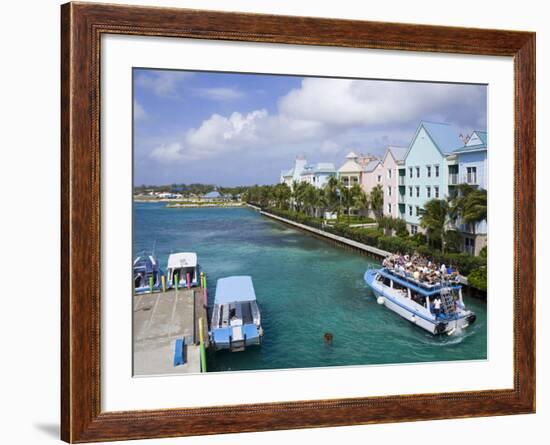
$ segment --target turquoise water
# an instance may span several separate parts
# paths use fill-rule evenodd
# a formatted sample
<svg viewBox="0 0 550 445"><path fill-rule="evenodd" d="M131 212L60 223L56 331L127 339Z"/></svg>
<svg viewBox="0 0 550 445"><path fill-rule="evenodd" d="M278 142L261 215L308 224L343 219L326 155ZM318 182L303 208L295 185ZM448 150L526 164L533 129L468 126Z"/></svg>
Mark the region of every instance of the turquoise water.
<svg viewBox="0 0 550 445"><path fill-rule="evenodd" d="M369 264L378 264L375 260L309 235L262 216L253 210L242 208L168 209L161 203L135 203L134 208L134 251L150 250L156 239L155 253L164 269L170 252L196 251L202 268L208 276L209 304L213 303L216 280L221 277L246 274L252 276L261 312L265 335L262 347L252 347L241 353L219 352L208 353L208 371L247 370L420 362L458 360L486 359L486 302L464 296L466 305L475 311L478 317L476 322L462 334L455 336L434 337L376 303L375 297L364 283L363 275ZM322 339L326 331L334 335L332 345L326 345Z"/></svg>

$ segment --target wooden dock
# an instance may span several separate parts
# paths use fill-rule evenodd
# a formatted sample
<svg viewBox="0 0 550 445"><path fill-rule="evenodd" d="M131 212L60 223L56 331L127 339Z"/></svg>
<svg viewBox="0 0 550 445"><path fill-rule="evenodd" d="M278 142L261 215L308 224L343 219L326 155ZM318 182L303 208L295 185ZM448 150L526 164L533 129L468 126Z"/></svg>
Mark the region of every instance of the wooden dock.
<svg viewBox="0 0 550 445"><path fill-rule="evenodd" d="M204 304L204 290L200 288L192 288L142 294L133 296L133 372L135 376L142 376L195 373L201 373L199 341L199 319L203 317L205 346L208 346L207 310ZM184 339L186 363L179 365L173 365L177 339Z"/></svg>

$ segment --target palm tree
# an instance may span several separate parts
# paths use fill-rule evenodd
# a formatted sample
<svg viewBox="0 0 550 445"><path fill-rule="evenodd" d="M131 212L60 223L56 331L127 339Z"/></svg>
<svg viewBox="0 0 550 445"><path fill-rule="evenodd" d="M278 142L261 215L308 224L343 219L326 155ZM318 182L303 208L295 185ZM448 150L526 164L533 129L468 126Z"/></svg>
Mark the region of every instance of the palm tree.
<svg viewBox="0 0 550 445"><path fill-rule="evenodd" d="M316 194L316 188L312 185L308 183L302 183L301 186L300 195L302 204L307 214L312 215L315 208L316 200L317 199Z"/></svg>
<svg viewBox="0 0 550 445"><path fill-rule="evenodd" d="M468 184L460 184L457 188L457 194L449 200L449 216L453 222L459 221L472 226L472 233L475 233L475 228L476 224L487 219L487 192L483 189L478 189Z"/></svg>
<svg viewBox="0 0 550 445"><path fill-rule="evenodd" d="M441 242L441 246L443 253L445 250L445 239L446 227L448 223L449 211L449 203L445 200L433 199L425 203L420 215L420 223L421 227L425 228L428 236L428 241L439 239Z"/></svg>
<svg viewBox="0 0 550 445"><path fill-rule="evenodd" d="M469 224L472 224L473 230L474 235L475 233L475 228L476 224L487 219L487 191L483 189L478 189L468 195L465 210L463 216L464 221Z"/></svg>
<svg viewBox="0 0 550 445"><path fill-rule="evenodd" d="M286 183L282 183L274 186L273 190L273 194L276 201L277 208L283 209L287 207L291 194L291 190Z"/></svg>
<svg viewBox="0 0 550 445"><path fill-rule="evenodd" d="M370 195L370 202L371 208L374 214L376 219L380 219L383 213L384 199L384 195L383 190L381 185L377 185L371 190Z"/></svg>
<svg viewBox="0 0 550 445"><path fill-rule="evenodd" d="M347 212L348 218L348 223L351 217L351 210L354 204L354 197L357 193L356 185L351 188L347 186L341 182L339 182L338 190L340 199L339 208L339 213L344 210L348 211Z"/></svg>
<svg viewBox="0 0 550 445"><path fill-rule="evenodd" d="M363 210L368 215L370 204L369 196L360 188L359 189L356 194L354 203L357 210L361 211Z"/></svg>

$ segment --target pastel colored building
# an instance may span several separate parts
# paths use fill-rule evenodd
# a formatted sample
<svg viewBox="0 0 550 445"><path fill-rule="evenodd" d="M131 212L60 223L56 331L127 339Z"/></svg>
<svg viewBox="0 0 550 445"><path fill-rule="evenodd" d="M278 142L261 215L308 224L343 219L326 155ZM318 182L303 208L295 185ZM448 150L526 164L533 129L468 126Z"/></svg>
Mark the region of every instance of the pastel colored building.
<svg viewBox="0 0 550 445"><path fill-rule="evenodd" d="M301 178L301 174L306 166L307 162L304 156L297 156L295 160L294 165L291 169L287 170L282 170L280 178L280 183L284 183L292 188L294 182L300 182Z"/></svg>
<svg viewBox="0 0 550 445"><path fill-rule="evenodd" d="M454 150L452 154L448 159L453 164L448 167L451 171L449 174L449 190L450 194L456 193L454 190L458 184L468 184L474 187L487 190L487 133L482 131L474 131L464 146ZM473 254L478 255L480 250L487 245L487 222L483 221L474 225L470 224L465 224L458 222L457 228L461 233L463 240L463 250Z"/></svg>
<svg viewBox="0 0 550 445"><path fill-rule="evenodd" d="M350 187L363 184L363 178L365 167L372 161L376 159L373 155L363 155L359 156L352 151L346 156L346 160L343 165L339 168L337 173L339 178L345 186Z"/></svg>
<svg viewBox="0 0 550 445"><path fill-rule="evenodd" d="M420 231L420 212L425 203L431 199L445 199L448 195L448 185L449 166L446 157L459 148L464 146L464 142L460 139L458 131L451 124L427 122L422 121L418 127L404 157L403 165L399 166L399 194L398 198L399 214L406 222L410 233L414 234Z"/></svg>
<svg viewBox="0 0 550 445"><path fill-rule="evenodd" d="M361 186L364 192L368 194L372 191L372 189L378 185L382 185L383 167L381 163L378 159L371 159L363 168L363 172L361 180Z"/></svg>
<svg viewBox="0 0 550 445"><path fill-rule="evenodd" d="M318 163L311 165L306 165L301 173L300 178L300 182L305 182L311 184L317 188L322 188L327 182L330 177L336 176L336 170L334 164L330 163Z"/></svg>
<svg viewBox="0 0 550 445"><path fill-rule="evenodd" d="M404 159L407 152L407 147L388 146L383 158L376 171L376 182L382 186L384 193L384 215L396 218L400 216L399 209L399 167L404 166Z"/></svg>

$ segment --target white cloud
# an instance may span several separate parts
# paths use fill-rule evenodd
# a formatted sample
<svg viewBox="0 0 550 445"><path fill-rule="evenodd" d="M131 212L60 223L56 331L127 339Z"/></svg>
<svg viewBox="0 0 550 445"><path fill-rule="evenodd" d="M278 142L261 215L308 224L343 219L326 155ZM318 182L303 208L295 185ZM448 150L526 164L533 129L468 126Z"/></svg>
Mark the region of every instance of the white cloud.
<svg viewBox="0 0 550 445"><path fill-rule="evenodd" d="M294 144L323 137L323 127L315 122L290 119L282 115L271 116L266 110L256 110L246 114L235 112L228 117L215 114L205 121L197 128L193 128L187 131L179 144L171 143L157 146L151 153L152 157L158 160L172 161L176 159L189 160L208 159L223 154L239 151L263 150L267 147L273 147L282 144Z"/></svg>
<svg viewBox="0 0 550 445"><path fill-rule="evenodd" d="M151 71L153 72L142 73L137 76L136 81L136 85L151 90L158 96L164 97L175 96L177 91L177 84L192 75L192 73L180 71Z"/></svg>
<svg viewBox="0 0 550 445"><path fill-rule="evenodd" d="M151 153L151 157L158 160L163 161L172 161L181 159L181 153L182 147L181 143L176 142L172 142L172 143L160 145L153 149Z"/></svg>
<svg viewBox="0 0 550 445"><path fill-rule="evenodd" d="M147 119L148 115L147 113L141 104L136 100L134 100L134 116L135 120L142 120Z"/></svg>
<svg viewBox="0 0 550 445"><path fill-rule="evenodd" d="M225 88L221 87L219 88L200 88L195 90L196 94L201 97L216 101L226 101L238 99L244 96L243 92L237 89L233 88Z"/></svg>
<svg viewBox="0 0 550 445"><path fill-rule="evenodd" d="M300 88L292 90L278 101L278 113L270 114L267 110L261 109L244 114L236 112L226 116L215 114L201 123L198 127L187 130L183 136L174 137L165 144L157 145L150 154L154 159L167 161L208 159L230 153L260 151L281 154L281 150L294 150L316 152L328 156L337 154L345 144L372 149L364 145L379 146L406 140L410 135L402 129L417 124L419 120L427 118L445 120L454 112L454 117L463 115L472 120L478 111L482 113L484 109L479 107L482 88L475 94L470 86L450 84L425 84L383 81L369 82L344 79L323 79L309 78L303 80ZM228 100L237 94L226 88L203 89L201 94L219 100Z"/></svg>
<svg viewBox="0 0 550 445"><path fill-rule="evenodd" d="M468 106L472 101L472 86L453 84L416 83L413 88L410 82L382 81L365 82L361 80L308 78L303 80L300 88L292 90L278 101L280 112L292 118L311 120L334 126L377 125L397 124L411 121L423 115L446 111L450 103L457 107Z"/></svg>

